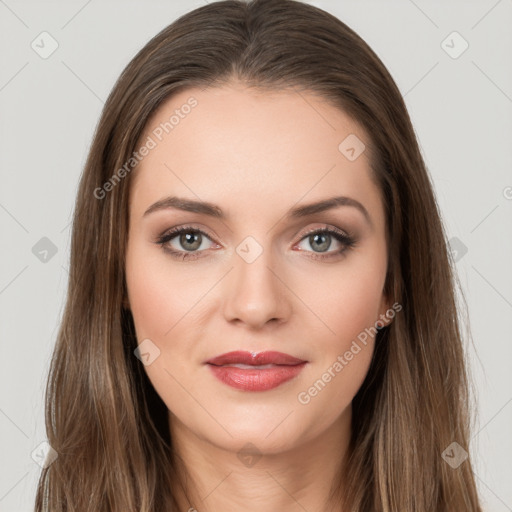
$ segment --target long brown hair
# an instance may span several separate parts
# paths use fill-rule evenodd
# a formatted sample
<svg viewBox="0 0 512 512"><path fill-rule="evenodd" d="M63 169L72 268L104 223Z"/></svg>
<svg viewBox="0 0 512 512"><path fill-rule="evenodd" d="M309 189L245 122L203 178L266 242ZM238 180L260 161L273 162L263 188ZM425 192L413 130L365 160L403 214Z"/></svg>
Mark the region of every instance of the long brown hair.
<svg viewBox="0 0 512 512"><path fill-rule="evenodd" d="M467 451L472 410L455 294L457 278L433 189L403 98L383 63L362 39L339 19L313 6L293 0L228 0L211 3L182 16L151 39L123 71L105 104L81 178L74 215L67 300L50 369L46 397L46 424L48 440L59 457L41 472L35 510L56 512L117 511L163 512L178 509L173 489L181 473L169 433L166 407L153 388L133 351L137 345L131 313L122 306L126 291L124 261L128 227L129 187L134 170L126 167L153 112L175 92L191 87L219 86L237 80L257 89L311 91L348 114L366 130L372 148L371 168L385 203L389 258L385 292L404 307L391 324L378 332L374 356L366 379L353 401L353 423L348 470L343 489L333 488L332 493L353 512L416 512L481 511L470 459L453 468L441 455L454 442Z"/></svg>

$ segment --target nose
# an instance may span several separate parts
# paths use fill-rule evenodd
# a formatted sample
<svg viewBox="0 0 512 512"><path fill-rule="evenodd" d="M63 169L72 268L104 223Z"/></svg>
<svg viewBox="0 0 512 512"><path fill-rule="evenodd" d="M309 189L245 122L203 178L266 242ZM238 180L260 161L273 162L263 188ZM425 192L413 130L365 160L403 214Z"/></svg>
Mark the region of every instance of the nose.
<svg viewBox="0 0 512 512"><path fill-rule="evenodd" d="M290 316L292 309L290 301L291 292L287 289L285 276L273 265L268 251L264 251L255 261L248 263L237 254L233 254L234 267L224 282L224 313L226 320L232 323L241 323L252 329L262 329L268 322L277 324L285 322Z"/></svg>

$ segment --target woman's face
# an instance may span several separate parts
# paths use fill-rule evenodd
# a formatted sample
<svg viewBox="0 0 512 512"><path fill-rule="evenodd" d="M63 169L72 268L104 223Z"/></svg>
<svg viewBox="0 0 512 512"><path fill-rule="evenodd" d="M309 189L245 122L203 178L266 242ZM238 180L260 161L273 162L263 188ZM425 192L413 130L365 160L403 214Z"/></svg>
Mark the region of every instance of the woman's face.
<svg viewBox="0 0 512 512"><path fill-rule="evenodd" d="M262 452L273 453L288 450L336 428L350 417L352 400L366 376L372 356L375 324L391 306L383 294L387 263L384 211L378 188L371 179L365 133L347 115L311 94L289 92L259 93L238 84L205 90L195 89L184 90L163 104L149 122L139 147L140 162L131 184L129 236L126 263L128 299L146 372L170 412L171 428L179 428L207 442L236 451L250 441ZM251 353L281 352L301 361L282 359L251 359ZM213 365L206 361L233 351L249 352L247 360L228 358ZM347 198L328 208L303 207L342 196ZM169 234L174 228L185 228L182 234ZM255 363L271 365L264 368L252 367Z"/></svg>

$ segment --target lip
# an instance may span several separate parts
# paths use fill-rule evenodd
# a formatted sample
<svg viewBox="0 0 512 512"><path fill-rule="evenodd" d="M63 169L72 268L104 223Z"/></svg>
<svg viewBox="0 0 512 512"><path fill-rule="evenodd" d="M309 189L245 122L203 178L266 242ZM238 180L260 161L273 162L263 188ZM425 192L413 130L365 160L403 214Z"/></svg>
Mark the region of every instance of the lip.
<svg viewBox="0 0 512 512"><path fill-rule="evenodd" d="M233 351L214 357L206 362L214 376L224 383L234 388L247 391L263 391L273 389L297 376L308 362L280 352L270 351L255 353L244 351ZM270 365L266 368L243 368L234 365L257 366Z"/></svg>
<svg viewBox="0 0 512 512"><path fill-rule="evenodd" d="M277 365L294 365L306 362L303 360L281 352L273 351L268 351L257 353L245 351L233 351L231 352L225 353L206 361L206 363L216 365L235 364L258 365L274 364Z"/></svg>

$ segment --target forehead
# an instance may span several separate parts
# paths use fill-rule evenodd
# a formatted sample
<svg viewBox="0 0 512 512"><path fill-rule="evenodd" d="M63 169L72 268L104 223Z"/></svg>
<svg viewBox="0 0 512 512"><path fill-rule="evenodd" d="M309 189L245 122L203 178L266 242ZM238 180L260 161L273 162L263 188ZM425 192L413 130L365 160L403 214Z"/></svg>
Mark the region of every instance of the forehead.
<svg viewBox="0 0 512 512"><path fill-rule="evenodd" d="M193 88L181 91L164 102L149 120L137 147L147 142L153 147L138 165L133 177L134 202L141 203L155 201L166 194L182 195L245 209L253 207L261 211L262 205L275 206L308 202L334 195L353 196L366 204L369 210L379 208L379 192L371 176L368 151L364 150L356 159L350 159L343 152L350 145L359 151L370 142L364 130L346 114L312 93L285 90L273 92L251 89L239 84L205 89ZM134 204L134 208L143 208L143 204Z"/></svg>

